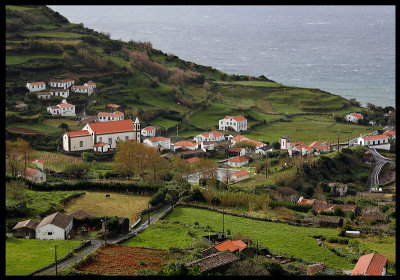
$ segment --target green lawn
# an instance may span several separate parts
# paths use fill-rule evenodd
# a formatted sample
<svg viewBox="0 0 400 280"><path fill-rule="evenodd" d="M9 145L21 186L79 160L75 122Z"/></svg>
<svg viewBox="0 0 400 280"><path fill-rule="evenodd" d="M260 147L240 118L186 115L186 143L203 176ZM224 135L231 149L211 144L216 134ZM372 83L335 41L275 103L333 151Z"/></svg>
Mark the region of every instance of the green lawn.
<svg viewBox="0 0 400 280"><path fill-rule="evenodd" d="M28 37L37 37L35 36L43 37L47 37L66 38L79 38L83 36L84 35L80 34L69 32L49 31L36 31L34 32L27 32L24 34Z"/></svg>
<svg viewBox="0 0 400 280"><path fill-rule="evenodd" d="M30 10L34 8L24 7L17 6L11 5L6 5L6 9L17 10Z"/></svg>
<svg viewBox="0 0 400 280"><path fill-rule="evenodd" d="M6 65L12 65L21 64L30 60L40 58L60 59L62 59L62 56L60 55L46 54L33 54L31 55L17 55L19 56L11 55L6 55Z"/></svg>
<svg viewBox="0 0 400 280"><path fill-rule="evenodd" d="M187 248L191 246L196 238L199 238L204 235L211 234L213 232L208 232L202 229L191 226L187 228L183 225L169 222L159 221L150 226L146 230L132 238L123 244L129 246L145 247L159 249L168 249L172 247L183 248ZM192 236L188 234L189 230Z"/></svg>
<svg viewBox="0 0 400 280"><path fill-rule="evenodd" d="M59 128L52 125L46 124L44 122L42 123L33 124L23 123L13 123L8 126L7 127L7 128L14 127L29 129L38 131L46 134L56 132L60 132L60 136L62 130Z"/></svg>
<svg viewBox="0 0 400 280"><path fill-rule="evenodd" d="M311 235L337 236L337 229L316 228L298 227L279 223L267 222L225 215L225 229L230 229L232 234L241 233L250 236L254 241L258 239L261 246L268 247L274 254L282 254L286 253L289 255L313 262L323 262L330 266L342 269L352 269L355 265L344 258L336 256L333 252L324 247L319 247L316 240ZM215 231L222 231L222 214L201 209L178 207L169 215L164 219L169 222L178 221L184 224L192 224L196 221L203 227L209 225Z"/></svg>
<svg viewBox="0 0 400 280"><path fill-rule="evenodd" d="M57 245L57 255L58 259L63 258L68 252L80 245L80 241L50 240L19 239L11 238L6 238L6 275L26 275L55 261L55 245Z"/></svg>
<svg viewBox="0 0 400 280"><path fill-rule="evenodd" d="M59 118L55 118L53 119L46 119L41 123L45 125L52 126L54 130L54 128L59 129L60 124L63 123L67 124L70 130L78 130L82 129L82 126L79 126L79 121L69 119Z"/></svg>

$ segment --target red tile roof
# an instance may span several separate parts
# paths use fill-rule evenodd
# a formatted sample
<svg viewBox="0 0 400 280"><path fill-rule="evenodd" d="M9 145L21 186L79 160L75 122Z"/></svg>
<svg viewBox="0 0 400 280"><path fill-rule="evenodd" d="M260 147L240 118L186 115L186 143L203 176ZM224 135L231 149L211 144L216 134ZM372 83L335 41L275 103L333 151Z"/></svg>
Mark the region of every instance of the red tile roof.
<svg viewBox="0 0 400 280"><path fill-rule="evenodd" d="M93 145L95 146L92 147L102 147L108 144L104 142L99 142Z"/></svg>
<svg viewBox="0 0 400 280"><path fill-rule="evenodd" d="M117 114L117 112L113 113L104 112L100 112L99 111L98 116L111 117L115 117L121 115L122 113L121 114Z"/></svg>
<svg viewBox="0 0 400 280"><path fill-rule="evenodd" d="M245 139L241 141L244 142L245 142L253 144L257 147L260 147L264 144L262 143L261 142L249 139Z"/></svg>
<svg viewBox="0 0 400 280"><path fill-rule="evenodd" d="M162 137L155 137L151 138L146 139L152 142L161 141L165 141L170 140L170 138Z"/></svg>
<svg viewBox="0 0 400 280"><path fill-rule="evenodd" d="M104 134L114 133L125 132L133 132L133 125L132 121L129 119L127 120L123 120L108 122L106 122L88 123L89 127L93 130L94 133L99 135Z"/></svg>
<svg viewBox="0 0 400 280"><path fill-rule="evenodd" d="M46 83L43 82L34 82L29 84L33 85L41 85Z"/></svg>
<svg viewBox="0 0 400 280"><path fill-rule="evenodd" d="M124 113L119 111L114 112L114 114L118 116L124 115Z"/></svg>
<svg viewBox="0 0 400 280"><path fill-rule="evenodd" d="M227 116L223 119L229 119L231 118L238 122L244 121L248 119L244 118L246 117L240 116L231 117L233 116Z"/></svg>
<svg viewBox="0 0 400 280"><path fill-rule="evenodd" d="M114 104L108 104L105 106L109 107L116 108L122 107L120 105Z"/></svg>
<svg viewBox="0 0 400 280"><path fill-rule="evenodd" d="M213 134L213 138L215 138L223 136L223 134L217 131L213 131L209 132L201 134L202 135L207 138L211 137L210 136L210 134Z"/></svg>
<svg viewBox="0 0 400 280"><path fill-rule="evenodd" d="M239 163L249 161L249 160L245 158L240 156L236 156L236 157L231 158L227 161L232 162L237 162Z"/></svg>
<svg viewBox="0 0 400 280"><path fill-rule="evenodd" d="M38 162L44 164L45 161L44 160L40 160L36 159L30 162L34 163Z"/></svg>
<svg viewBox="0 0 400 280"><path fill-rule="evenodd" d="M250 172L246 170L241 170L239 171L232 174L233 175L237 177L240 176L247 174L251 173Z"/></svg>
<svg viewBox="0 0 400 280"><path fill-rule="evenodd" d="M76 106L68 103L59 103L61 104L58 104L56 105L62 108L65 107L72 107Z"/></svg>
<svg viewBox="0 0 400 280"><path fill-rule="evenodd" d="M72 88L77 88L88 89L88 86L83 86L73 85Z"/></svg>
<svg viewBox="0 0 400 280"><path fill-rule="evenodd" d="M67 135L72 138L73 137L88 136L90 136L90 134L88 130L82 130L78 131L72 131L66 132Z"/></svg>
<svg viewBox="0 0 400 280"><path fill-rule="evenodd" d="M300 141L295 141L297 142L293 142L291 143L291 147L293 147L297 145L304 144L304 142Z"/></svg>
<svg viewBox="0 0 400 280"><path fill-rule="evenodd" d="M295 147L298 149L299 149L306 148L304 149L311 151L309 150L314 150L312 148L304 144L302 144Z"/></svg>
<svg viewBox="0 0 400 280"><path fill-rule="evenodd" d="M89 85L96 85L96 83L91 82L89 82L85 84Z"/></svg>
<svg viewBox="0 0 400 280"><path fill-rule="evenodd" d="M229 152L242 152L240 151L244 148L229 148Z"/></svg>
<svg viewBox="0 0 400 280"><path fill-rule="evenodd" d="M373 135L371 136L366 136L362 138L365 140L370 140L381 139L385 139L389 137L386 135Z"/></svg>
<svg viewBox="0 0 400 280"><path fill-rule="evenodd" d="M144 128L143 129L143 130L148 131L154 130L157 129L153 126L149 126Z"/></svg>
<svg viewBox="0 0 400 280"><path fill-rule="evenodd" d="M363 119L363 116L360 114L355 113L351 113L351 115L360 119Z"/></svg>
<svg viewBox="0 0 400 280"><path fill-rule="evenodd" d="M232 241L231 240L227 240L213 247L219 251L223 251L228 250L232 252L239 250L239 252L246 248L247 248L247 246L244 242L240 240L236 240Z"/></svg>
<svg viewBox="0 0 400 280"><path fill-rule="evenodd" d="M180 141L173 144L175 146L196 146L199 144L189 141Z"/></svg>
<svg viewBox="0 0 400 280"><path fill-rule="evenodd" d="M39 171L39 170L27 167L26 166L25 172L25 176L27 177L31 177Z"/></svg>
<svg viewBox="0 0 400 280"><path fill-rule="evenodd" d="M386 131L382 134L387 135L396 135L396 131L394 130L389 130L387 131Z"/></svg>
<svg viewBox="0 0 400 280"><path fill-rule="evenodd" d="M240 141L248 139L249 138L239 135L235 136L234 139L233 137L231 141L236 142L240 142Z"/></svg>
<svg viewBox="0 0 400 280"><path fill-rule="evenodd" d="M381 276L384 267L387 262L387 258L383 256L376 253L369 253L371 254L364 255L360 257L353 270L351 274L352 275L360 275L377 276Z"/></svg>
<svg viewBox="0 0 400 280"><path fill-rule="evenodd" d="M197 157L194 157L184 160L189 163L193 163L199 161L199 158Z"/></svg>

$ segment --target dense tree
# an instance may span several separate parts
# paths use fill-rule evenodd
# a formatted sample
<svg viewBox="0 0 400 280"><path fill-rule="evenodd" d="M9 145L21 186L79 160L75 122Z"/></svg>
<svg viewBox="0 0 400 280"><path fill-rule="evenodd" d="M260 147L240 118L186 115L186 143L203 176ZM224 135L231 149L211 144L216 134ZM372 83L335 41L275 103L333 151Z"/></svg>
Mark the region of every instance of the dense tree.
<svg viewBox="0 0 400 280"><path fill-rule="evenodd" d="M215 184L217 180L217 166L213 161L206 159L201 159L195 163L195 169L199 174L200 179L206 179L209 185Z"/></svg>
<svg viewBox="0 0 400 280"><path fill-rule="evenodd" d="M180 186L182 186L186 185L188 178L189 174L192 172L192 168L190 164L189 164L183 159L178 155L173 155L170 159L171 163L171 167L173 171L174 175L174 179L178 182Z"/></svg>

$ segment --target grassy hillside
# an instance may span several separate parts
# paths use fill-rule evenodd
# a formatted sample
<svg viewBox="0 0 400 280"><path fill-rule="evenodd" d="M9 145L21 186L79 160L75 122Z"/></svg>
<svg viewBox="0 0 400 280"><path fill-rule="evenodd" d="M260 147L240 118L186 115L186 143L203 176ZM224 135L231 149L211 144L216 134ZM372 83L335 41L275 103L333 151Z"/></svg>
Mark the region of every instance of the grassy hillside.
<svg viewBox="0 0 400 280"><path fill-rule="evenodd" d="M127 118L139 116L144 125L159 125L166 129L166 134L175 134L177 125L182 136L193 136L200 132L212 129L218 126L218 120L228 115L244 115L249 121L248 137L268 141L278 141L281 135L293 135L296 139L306 141L317 140L323 130L326 134L323 138L333 137L339 128L343 131L357 135L366 128L355 125L337 126L332 114L336 116L355 111L361 112L365 109L352 105L349 100L320 90L285 86L270 80L264 76L256 77L241 75L229 75L213 68L182 60L173 54L167 54L153 48L149 42L111 40L109 35L86 28L81 24L70 23L65 17L45 6L31 5L20 6L6 5L6 91L7 127L27 128L35 123L33 129L50 135L53 123L43 118L48 115L45 108L61 101L53 98L49 101L38 101L35 95L28 95L25 86L26 82L45 81L50 78L73 78L78 85L92 79L97 85L95 100L85 111L89 114L95 114L105 110L105 104L114 103L123 105ZM323 114L326 118L319 122L306 122L302 118L293 117L294 114ZM68 101L81 109L89 98L72 92ZM26 112L11 112L16 101L22 101L30 105ZM282 120L285 121L286 130L282 131ZM72 125L69 129L79 129L78 125ZM35 121L29 119L37 115ZM314 128L311 132L307 128Z"/></svg>

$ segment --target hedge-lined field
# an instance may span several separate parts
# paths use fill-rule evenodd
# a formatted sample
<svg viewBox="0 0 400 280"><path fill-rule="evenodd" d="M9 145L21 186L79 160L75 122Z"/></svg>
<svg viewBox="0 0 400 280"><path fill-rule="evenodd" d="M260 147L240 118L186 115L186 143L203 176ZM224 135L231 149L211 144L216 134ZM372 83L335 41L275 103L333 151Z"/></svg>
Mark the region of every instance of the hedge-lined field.
<svg viewBox="0 0 400 280"><path fill-rule="evenodd" d="M57 246L57 257L60 259L68 254L73 249L79 246L80 241L50 240L21 239L7 238L6 241L6 275L26 275L33 272L38 269L48 265L55 261L55 252L54 250L56 244Z"/></svg>
<svg viewBox="0 0 400 280"><path fill-rule="evenodd" d="M225 215L225 230L228 229L234 234L241 233L250 236L254 241L259 240L259 244L263 247L268 247L272 253L279 254L285 254L313 262L323 262L330 266L343 269L352 269L355 265L344 258L338 256L324 247L319 247L316 240L311 236L318 235L323 235L327 237L336 237L339 232L335 229L298 227L279 223L260 221L227 215ZM178 221L185 224L192 224L197 221L199 225L204 227L209 226L215 231L222 231L222 214L211 211L201 209L178 207L169 215L164 219L169 222Z"/></svg>

